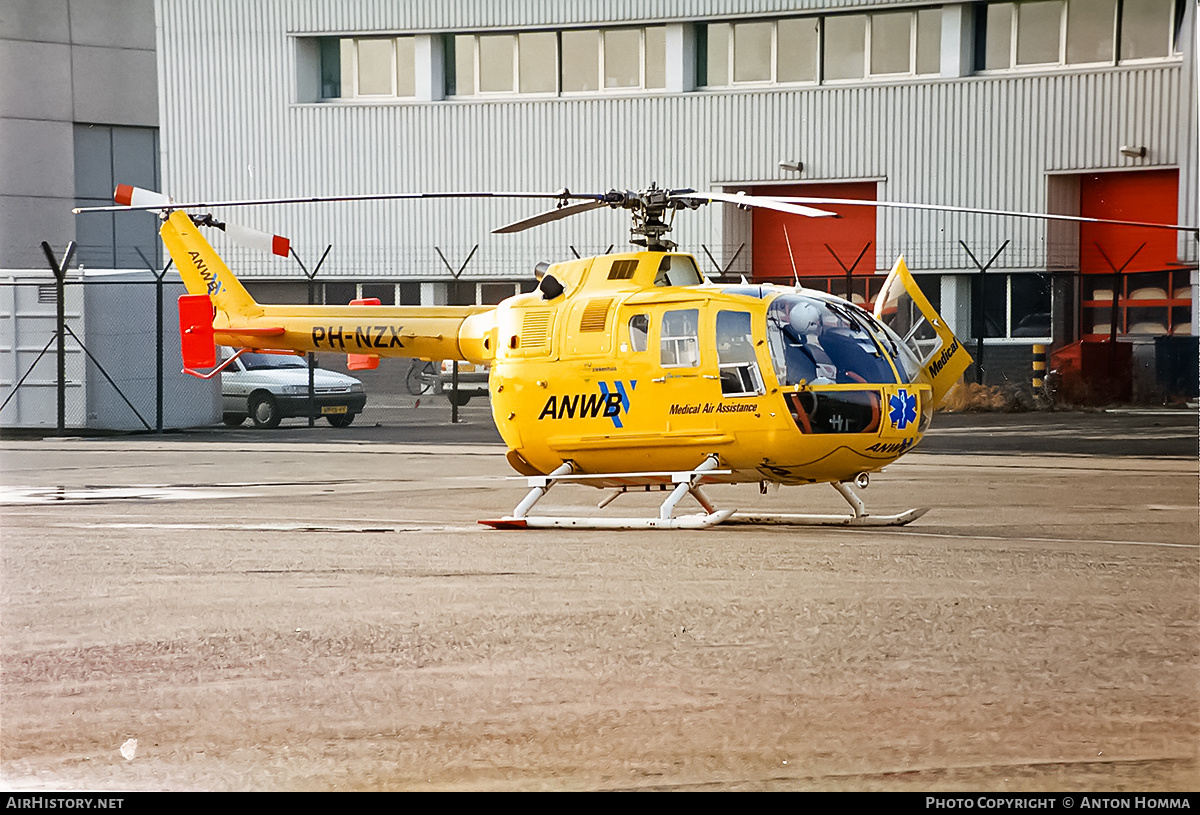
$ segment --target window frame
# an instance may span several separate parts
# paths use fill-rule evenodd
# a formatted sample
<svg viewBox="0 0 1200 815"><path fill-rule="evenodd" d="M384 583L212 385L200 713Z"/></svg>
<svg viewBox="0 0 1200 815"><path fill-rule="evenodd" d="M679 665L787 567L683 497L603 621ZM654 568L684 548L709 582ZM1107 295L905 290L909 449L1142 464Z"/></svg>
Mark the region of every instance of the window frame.
<svg viewBox="0 0 1200 815"><path fill-rule="evenodd" d="M753 337L753 315L749 310L733 308L719 308L713 322L713 334L717 351L718 375L723 398L737 398L764 396L766 390ZM723 333L723 321L729 327L729 318L723 319L723 315L731 315L740 318L744 317L746 345L748 360L727 358L722 347ZM727 384L736 384L741 390L727 390ZM725 372L730 372L734 376L726 377ZM753 387L747 388L747 383Z"/></svg>
<svg viewBox="0 0 1200 815"><path fill-rule="evenodd" d="M447 32L445 36L454 38L454 59L446 59L447 70L455 69L453 93L447 88L447 99L534 98L571 98L666 91L666 25L644 25L546 29L540 28L508 32ZM532 34L554 34L553 62L555 66L554 90L525 91L521 89L521 68L522 36ZM564 88L563 35L567 33L590 33L595 33L596 53L596 88L580 90ZM480 43L482 38L491 36L508 36L513 38L512 89L485 91L480 89ZM616 31L637 33L637 67L638 79L636 85L606 86L606 61L605 34ZM651 73L647 64L648 53L647 40L651 29L663 31L663 64L658 72L662 78L662 85L649 86L646 79ZM461 92L462 83L455 64L459 58L460 41L470 41L472 73L469 92Z"/></svg>
<svg viewBox="0 0 1200 815"><path fill-rule="evenodd" d="M417 73L416 62L415 35L396 35L392 36L375 36L343 37L337 38L341 68L340 95L336 97L321 97L321 101L351 100L365 102L396 100L410 101L417 99L415 78ZM390 90L384 93L361 93L360 88L360 69L359 44L368 41L388 42L390 46L390 62L387 74L389 78ZM399 83L400 40L412 41L409 50L413 57L409 72L414 80L412 93L399 94ZM352 91L348 96L346 92L348 84Z"/></svg>
<svg viewBox="0 0 1200 815"><path fill-rule="evenodd" d="M983 33L976 38L977 49L975 73L981 75L992 75L1017 72L1032 72L1080 68L1136 66L1180 59L1181 53L1178 37L1178 10L1183 0L1167 0L1171 10L1162 23L1168 28L1166 54L1159 56L1129 58L1121 55L1123 20L1127 12L1123 0L1115 0L1109 59L1075 62L1068 60L1068 41L1072 0L997 0L984 4L977 13L976 26ZM1048 62L1018 62L1020 27L1019 6L1035 2L1057 2L1061 5L1059 21L1057 60ZM986 27L980 29L980 16L986 21L987 10L999 6L1009 6L1008 64L998 67L986 67Z"/></svg>
<svg viewBox="0 0 1200 815"><path fill-rule="evenodd" d="M936 28L938 39L936 70L921 71L921 12L940 11L940 7L935 9L915 8L844 14L816 14L776 17L769 20L749 19L721 20L704 23L703 47L697 47L697 58L705 60L706 68L702 83L697 86L705 90L723 90L773 87L796 87L843 84L877 80L928 78L940 76L940 25ZM782 21L815 21L817 28L814 79L780 80L779 26ZM826 61L829 19L847 19L859 16L863 21L863 55L861 76L829 78ZM907 70L894 72L876 72L872 70L872 31L874 18L883 16L906 17L908 21ZM737 80L737 29L739 25L759 24L770 23L770 78ZM726 26L729 34L724 37L725 42L723 70L725 81L721 83L710 82L707 66L711 65L709 29L715 26Z"/></svg>
<svg viewBox="0 0 1200 815"><path fill-rule="evenodd" d="M998 277L1004 277L1003 291L1004 295L1003 309L1004 313L1004 334L1000 336L987 336L985 313L985 326L974 326L975 316L979 312L973 308L971 331L972 338L976 338L982 328L984 344L1009 345L1017 345L1033 343L1051 343L1053 339L1053 319L1055 304L1055 290L1051 274L1044 272L993 272L982 276L984 285L989 279L994 280ZM1013 283L1016 278L1031 277L1043 278L1047 291L1047 312L1050 316L1050 330L1045 335L1013 336L1015 327L1013 309L1014 304L1013 291ZM979 296L987 296L980 286ZM976 289L973 285L973 296Z"/></svg>

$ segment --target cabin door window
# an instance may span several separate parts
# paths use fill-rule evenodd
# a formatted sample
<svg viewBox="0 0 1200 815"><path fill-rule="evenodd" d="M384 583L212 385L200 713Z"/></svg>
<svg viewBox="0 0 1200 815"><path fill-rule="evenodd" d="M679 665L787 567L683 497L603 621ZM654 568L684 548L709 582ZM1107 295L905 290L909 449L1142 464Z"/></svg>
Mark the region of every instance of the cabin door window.
<svg viewBox="0 0 1200 815"><path fill-rule="evenodd" d="M722 394L727 397L756 396L765 392L759 367L756 359L751 327L751 316L749 312L731 311L718 311L715 327L719 372Z"/></svg>
<svg viewBox="0 0 1200 815"><path fill-rule="evenodd" d="M698 339L699 309L684 309L664 312L660 338L660 360L663 368L687 368L699 366L699 350Z"/></svg>

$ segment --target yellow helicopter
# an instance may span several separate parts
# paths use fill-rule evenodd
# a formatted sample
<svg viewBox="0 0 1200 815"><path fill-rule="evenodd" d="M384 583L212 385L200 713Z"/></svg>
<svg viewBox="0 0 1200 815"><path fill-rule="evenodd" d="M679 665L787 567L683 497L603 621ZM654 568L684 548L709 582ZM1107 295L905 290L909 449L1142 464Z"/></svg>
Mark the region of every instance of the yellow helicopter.
<svg viewBox="0 0 1200 815"><path fill-rule="evenodd" d="M818 217L835 215L794 199L663 189L598 193L430 193L175 204L160 193L118 186L115 207L75 211L150 210L160 213L162 238L189 292L178 302L185 371L207 378L217 374L215 345L261 350L347 354L350 369L374 368L382 356L456 360L489 365L492 413L512 467L528 479L529 492L508 517L480 522L494 527L701 528L725 522L873 526L906 524L924 514L924 507L886 516L870 514L854 489L867 487L870 476L915 447L928 428L935 408L972 359L921 292L901 257L896 261L871 312L839 297L797 286L713 283L702 276L695 259L665 238L675 212L717 202ZM200 208L318 201L482 196L556 199L558 208L496 229L498 233L515 232L601 207L627 209L634 215L630 241L642 249L537 266L538 288L491 306L447 307L380 306L377 301L356 301L344 307L257 304L199 231L201 226L236 229L188 211ZM788 485L831 484L850 506L849 515L757 514L717 508L703 489L710 484L749 483ZM558 484L580 484L611 491L600 506L629 491L667 492L656 518L531 515L536 502ZM283 239L242 230L241 238L286 256ZM700 505L699 514L677 515L675 507L688 494Z"/></svg>

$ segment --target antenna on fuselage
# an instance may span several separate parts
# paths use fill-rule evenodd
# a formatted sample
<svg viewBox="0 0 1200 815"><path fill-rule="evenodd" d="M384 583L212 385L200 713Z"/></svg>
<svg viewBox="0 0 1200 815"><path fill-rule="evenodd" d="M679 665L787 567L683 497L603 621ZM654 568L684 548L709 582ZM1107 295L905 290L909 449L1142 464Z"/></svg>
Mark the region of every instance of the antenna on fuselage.
<svg viewBox="0 0 1200 815"><path fill-rule="evenodd" d="M795 284L795 288L799 289L801 286L798 276L798 272L796 267L794 255L790 242L790 238L785 224L783 228L788 249L789 257L792 266Z"/></svg>

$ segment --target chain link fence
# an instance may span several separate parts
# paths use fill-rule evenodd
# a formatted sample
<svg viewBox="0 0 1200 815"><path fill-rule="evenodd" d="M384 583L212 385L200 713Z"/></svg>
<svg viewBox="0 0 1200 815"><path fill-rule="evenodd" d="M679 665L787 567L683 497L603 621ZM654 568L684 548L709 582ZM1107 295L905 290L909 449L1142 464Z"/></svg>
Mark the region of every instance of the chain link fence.
<svg viewBox="0 0 1200 815"><path fill-rule="evenodd" d="M44 243L49 271L10 272L0 278L0 429L28 428L65 433L81 429L145 432L234 422L240 412L247 427L256 423L251 403L239 406L234 396L222 399L221 375L206 381L181 372L176 300L185 290L169 263L164 270L84 272L70 269L70 247L61 262ZM511 276L503 276L475 247L427 248L442 272L435 281L371 276L346 277L326 262L331 246L312 263L295 256L289 283L250 277L246 284L291 285L286 302L343 303L355 297L394 293L384 304L417 304L426 284L439 287L438 301L458 305L495 302L534 285L532 268L518 269L513 260ZM319 355L308 364L359 379L367 395L365 406L348 423L375 425L491 421L485 371L463 364L386 359L373 371L349 371L345 356ZM1193 308L1187 270L1119 276L1084 275L1067 270L1040 274L1058 281L1026 309L1041 318L1053 302L1057 320L1087 322L1080 331L1127 334L1158 320L1168 335L1186 334ZM1003 242L995 252L979 253L959 241L954 248L940 244L935 254L956 261L938 273L960 278L973 292L960 292L973 313L954 315L940 298L937 283L925 291L948 319L964 321L956 329L982 359L979 331L1015 344L987 350L993 372L1026 379L1028 366L1014 314L1015 286L1003 273L1029 260L1019 247ZM876 270L848 269L845 274L805 275L803 268L756 270L755 280L789 284L794 281L869 305L884 279ZM701 244L695 255L704 274L715 282L736 283L751 263L748 245ZM324 412L305 388L306 408L279 420L286 425L345 425L345 414ZM547 256L567 259L626 250L622 245L546 248ZM1074 338L1073 329L1047 325L1032 342L1058 342ZM1113 291L1122 310L1112 319ZM977 364L972 377L984 381Z"/></svg>

